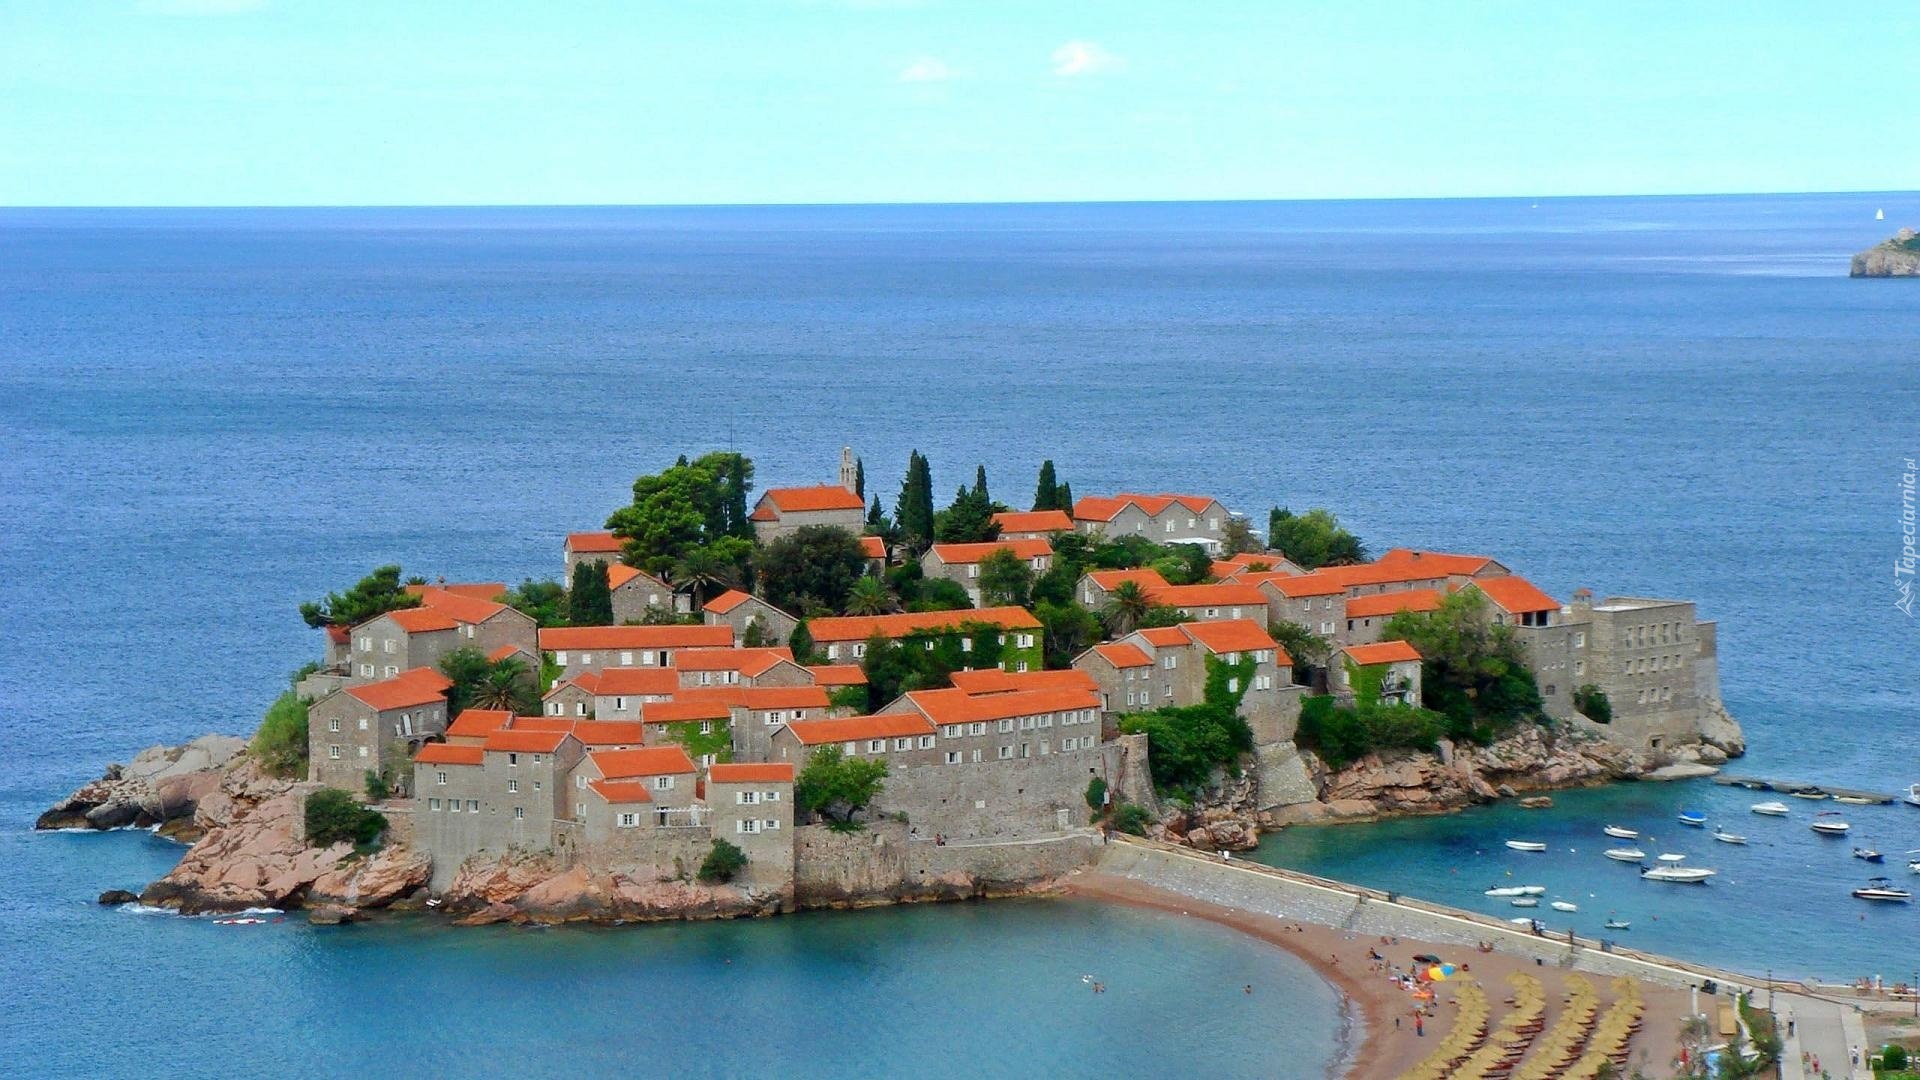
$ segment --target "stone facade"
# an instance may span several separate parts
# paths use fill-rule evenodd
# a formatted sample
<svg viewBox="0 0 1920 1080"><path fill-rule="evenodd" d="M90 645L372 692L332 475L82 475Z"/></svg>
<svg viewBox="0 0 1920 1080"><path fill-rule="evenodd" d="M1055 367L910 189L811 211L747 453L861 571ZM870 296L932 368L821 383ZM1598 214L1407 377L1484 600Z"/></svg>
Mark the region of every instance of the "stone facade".
<svg viewBox="0 0 1920 1080"><path fill-rule="evenodd" d="M980 577L983 561L997 551L1009 551L1026 565L1036 577L1051 568L1053 555L1051 544L1045 538L1016 540L1012 539L973 544L933 544L921 558L922 574L929 579L944 579L959 585L965 590L971 603L978 607L983 603Z"/></svg>
<svg viewBox="0 0 1920 1080"><path fill-rule="evenodd" d="M837 527L858 536L865 524L865 502L850 489L836 484L816 487L769 489L763 493L750 516L758 542L767 544L809 526Z"/></svg>
<svg viewBox="0 0 1920 1080"><path fill-rule="evenodd" d="M368 771L389 777L399 770L403 782L406 763L427 740L446 731L448 720L444 689L450 684L435 671L416 669L392 680L344 688L310 707L308 720L309 780L356 793L364 793Z"/></svg>
<svg viewBox="0 0 1920 1080"><path fill-rule="evenodd" d="M735 645L748 645L750 635L769 645L786 645L798 623L797 618L755 596L736 590L729 590L706 604L702 611L703 621L710 626L726 626L731 629Z"/></svg>

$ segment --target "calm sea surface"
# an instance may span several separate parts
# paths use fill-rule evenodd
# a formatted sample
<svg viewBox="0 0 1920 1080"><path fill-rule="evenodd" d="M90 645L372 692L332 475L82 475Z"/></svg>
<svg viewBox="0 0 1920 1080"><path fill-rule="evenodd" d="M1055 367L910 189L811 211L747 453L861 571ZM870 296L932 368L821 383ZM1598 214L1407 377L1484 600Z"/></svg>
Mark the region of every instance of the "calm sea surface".
<svg viewBox="0 0 1920 1080"><path fill-rule="evenodd" d="M999 497L1021 504L1045 455L1082 494L1132 487L1207 491L1263 520L1268 505L1330 506L1370 542L1493 552L1546 588L1691 597L1719 624L1725 697L1753 741L1746 770L1888 789L1918 780L1916 624L1892 606L1902 457L1920 454L1920 287L1845 278L1846 256L1920 216L1920 195L1273 204L632 210L0 211L0 869L0 1056L45 1072L493 1071L553 1066L747 1076L799 1058L832 1075L937 1073L963 1053L984 1074L1316 1075L1333 1054L1333 999L1287 959L1203 926L1087 904L1004 904L627 931L447 933L392 926L323 934L292 923L241 930L91 907L92 895L159 875L178 851L144 835L31 836L31 817L51 799L147 744L251 727L283 675L319 649L292 609L386 560L429 575L512 580L558 573L561 532L598 525L636 474L716 446L751 453L763 484L828 481L843 442L865 457L871 488L891 497L910 449L926 451L946 488L984 462ZM1848 975L1900 966L1920 933L1920 910L1863 911L1844 894L1866 871L1794 821L1751 819L1745 795L1698 785L1573 795L1539 816L1501 809L1434 821L1289 834L1266 857L1495 911L1479 893L1510 869L1580 901L1583 930L1617 910L1636 942L1713 962ZM1709 889L1657 891L1599 857L1599 823L1633 822L1724 873ZM1855 828L1889 853L1920 847L1920 810L1861 808ZM1680 804L1702 805L1757 841L1737 852L1668 824ZM1529 863L1498 846L1521 831L1555 846ZM1251 1002L1222 993L1252 980L1274 988ZM1114 988L1096 1000L1078 980L1091 972Z"/></svg>

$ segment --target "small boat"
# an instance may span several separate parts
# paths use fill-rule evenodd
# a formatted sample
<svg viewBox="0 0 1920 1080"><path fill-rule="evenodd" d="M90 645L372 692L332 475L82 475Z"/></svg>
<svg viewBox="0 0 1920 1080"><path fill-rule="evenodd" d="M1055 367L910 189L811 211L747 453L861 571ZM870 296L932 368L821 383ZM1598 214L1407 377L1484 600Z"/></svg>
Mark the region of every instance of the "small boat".
<svg viewBox="0 0 1920 1080"><path fill-rule="evenodd" d="M1561 900L1555 900L1550 903L1550 907L1557 911L1568 912L1577 912L1578 906L1574 903Z"/></svg>
<svg viewBox="0 0 1920 1080"><path fill-rule="evenodd" d="M1723 829L1716 829L1712 834L1715 841L1736 845L1747 845L1749 840L1745 836L1731 833Z"/></svg>
<svg viewBox="0 0 1920 1080"><path fill-rule="evenodd" d="M1676 883L1701 884L1718 872L1710 869L1664 865L1644 870L1641 875L1642 879Z"/></svg>
<svg viewBox="0 0 1920 1080"><path fill-rule="evenodd" d="M1520 897L1510 900L1510 906L1522 908L1528 908L1537 907L1539 902L1537 898L1531 897Z"/></svg>
<svg viewBox="0 0 1920 1080"><path fill-rule="evenodd" d="M1545 852L1548 844L1537 842L1507 840L1504 845L1510 849L1525 852Z"/></svg>
<svg viewBox="0 0 1920 1080"><path fill-rule="evenodd" d="M1522 886L1522 895L1537 896L1544 894L1546 890L1544 886L1534 885Z"/></svg>
<svg viewBox="0 0 1920 1080"><path fill-rule="evenodd" d="M1809 826L1812 830L1823 835L1838 836L1846 834L1850 829L1850 825L1846 821L1832 820L1816 820ZM1823 812L1818 816L1823 819L1836 816L1838 812Z"/></svg>
<svg viewBox="0 0 1920 1080"><path fill-rule="evenodd" d="M1630 928L1630 921L1610 918L1604 923L1604 929L1615 930L1624 930Z"/></svg>
<svg viewBox="0 0 1920 1080"><path fill-rule="evenodd" d="M1912 892L1894 887L1890 879L1883 877L1877 877L1870 880L1867 886L1852 891L1851 895L1859 899L1884 902L1911 902Z"/></svg>
<svg viewBox="0 0 1920 1080"><path fill-rule="evenodd" d="M1604 834L1610 837L1622 839L1637 839L1640 835L1639 830L1611 825L1606 825L1603 830Z"/></svg>
<svg viewBox="0 0 1920 1080"><path fill-rule="evenodd" d="M1920 807L1920 782L1909 786L1907 793L1902 800L1908 805L1916 807Z"/></svg>
<svg viewBox="0 0 1920 1080"><path fill-rule="evenodd" d="M1885 220L1884 209L1882 208L1876 208L1875 221L1881 221Z"/></svg>
<svg viewBox="0 0 1920 1080"><path fill-rule="evenodd" d="M1876 850L1864 847L1854 847L1852 853L1853 857L1870 863L1882 863L1884 859L1883 855Z"/></svg>
<svg viewBox="0 0 1920 1080"><path fill-rule="evenodd" d="M1765 816L1787 816L1791 812L1786 804L1776 801L1755 804L1750 808L1752 813Z"/></svg>
<svg viewBox="0 0 1920 1080"><path fill-rule="evenodd" d="M1603 852L1604 856L1615 861L1636 863L1643 862L1647 857L1644 851L1636 847L1609 849Z"/></svg>
<svg viewBox="0 0 1920 1080"><path fill-rule="evenodd" d="M1838 803L1849 805L1876 805L1876 800L1861 796L1842 795L1838 796L1834 796L1834 800Z"/></svg>
<svg viewBox="0 0 1920 1080"><path fill-rule="evenodd" d="M1521 917L1519 918L1513 918L1509 920L1512 924L1521 926L1532 927L1536 921L1530 917Z"/></svg>
<svg viewBox="0 0 1920 1080"><path fill-rule="evenodd" d="M253 917L214 919L215 925L259 925L264 924L268 921L263 918Z"/></svg>
<svg viewBox="0 0 1920 1080"><path fill-rule="evenodd" d="M1704 827L1706 820L1706 814L1696 810L1682 810L1678 816L1678 820L1681 824L1693 827Z"/></svg>
<svg viewBox="0 0 1920 1080"><path fill-rule="evenodd" d="M1525 887L1518 886L1489 888L1483 895L1490 897L1511 897L1527 895Z"/></svg>
<svg viewBox="0 0 1920 1080"><path fill-rule="evenodd" d="M1663 853L1657 857L1658 861L1662 863L1672 865L1684 862L1687 857L1686 855L1677 853Z"/></svg>
<svg viewBox="0 0 1920 1080"><path fill-rule="evenodd" d="M1916 874L1920 874L1920 860L1909 860L1907 865L1910 872Z"/></svg>
<svg viewBox="0 0 1920 1080"><path fill-rule="evenodd" d="M1818 789L1802 789L1788 793L1792 797L1815 801L1824 800L1829 797L1827 793Z"/></svg>

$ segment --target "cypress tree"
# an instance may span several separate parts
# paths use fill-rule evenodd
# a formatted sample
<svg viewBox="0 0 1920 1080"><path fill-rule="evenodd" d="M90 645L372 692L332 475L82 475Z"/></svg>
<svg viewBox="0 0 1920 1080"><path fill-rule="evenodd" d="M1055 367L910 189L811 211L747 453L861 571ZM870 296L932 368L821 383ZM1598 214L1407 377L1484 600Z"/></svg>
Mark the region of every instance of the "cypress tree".
<svg viewBox="0 0 1920 1080"><path fill-rule="evenodd" d="M982 504L989 504L991 500L989 495L984 465L977 465L976 472L976 478L973 490L974 497Z"/></svg>
<svg viewBox="0 0 1920 1080"><path fill-rule="evenodd" d="M855 483L855 494L862 498L866 498L864 466L863 459L856 458Z"/></svg>
<svg viewBox="0 0 1920 1080"><path fill-rule="evenodd" d="M605 562L582 562L575 567L568 596L568 622L575 626L609 626L614 622L611 595Z"/></svg>
<svg viewBox="0 0 1920 1080"><path fill-rule="evenodd" d="M1056 508L1071 515L1073 511L1074 501L1069 483L1062 482L1057 489Z"/></svg>
<svg viewBox="0 0 1920 1080"><path fill-rule="evenodd" d="M923 544L932 539L934 527L934 511L930 469L927 459L916 450L911 453L907 472L896 508L895 521L903 537L911 543Z"/></svg>
<svg viewBox="0 0 1920 1080"><path fill-rule="evenodd" d="M1054 463L1048 458L1041 466L1032 509L1036 511L1059 509L1058 500L1059 494Z"/></svg>

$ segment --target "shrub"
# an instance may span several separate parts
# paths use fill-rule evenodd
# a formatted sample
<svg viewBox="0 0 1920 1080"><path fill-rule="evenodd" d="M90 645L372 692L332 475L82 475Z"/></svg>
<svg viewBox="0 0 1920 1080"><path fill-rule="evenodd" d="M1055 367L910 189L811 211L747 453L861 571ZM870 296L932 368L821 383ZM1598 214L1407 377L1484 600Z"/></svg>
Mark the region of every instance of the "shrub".
<svg viewBox="0 0 1920 1080"><path fill-rule="evenodd" d="M740 848L723 839L716 838L698 871L698 880L708 883L729 883L746 865L749 859Z"/></svg>
<svg viewBox="0 0 1920 1080"><path fill-rule="evenodd" d="M1133 803L1122 803L1112 814L1112 827L1118 831L1144 837L1148 826L1152 823L1152 816L1145 808Z"/></svg>
<svg viewBox="0 0 1920 1080"><path fill-rule="evenodd" d="M369 800L376 802L384 801L391 796L392 792L387 778L377 771L369 769L365 771L364 780L365 786Z"/></svg>
<svg viewBox="0 0 1920 1080"><path fill-rule="evenodd" d="M1439 714L1424 709L1402 705L1338 706L1332 697L1323 695L1304 699L1296 734L1296 743L1319 754L1329 768L1337 770L1376 750L1395 748L1433 750L1443 732L1444 720Z"/></svg>
<svg viewBox="0 0 1920 1080"><path fill-rule="evenodd" d="M1599 686L1590 683L1582 685L1574 691L1572 702L1575 709L1590 720L1599 724L1610 724L1612 717L1610 701L1605 692Z"/></svg>
<svg viewBox="0 0 1920 1080"><path fill-rule="evenodd" d="M1206 658L1207 679L1201 705L1165 708L1121 717L1120 728L1123 733L1146 733L1149 745L1149 766L1156 788L1163 792L1204 788L1218 767L1237 773L1239 757L1253 750L1253 733L1237 711L1246 687L1251 683L1254 665L1250 657L1232 665L1211 656Z"/></svg>
<svg viewBox="0 0 1920 1080"><path fill-rule="evenodd" d="M1096 776L1090 780L1085 793L1085 799L1089 808L1097 812L1104 808L1108 787L1103 778Z"/></svg>
<svg viewBox="0 0 1920 1080"><path fill-rule="evenodd" d="M344 841L359 846L371 845L384 831L388 823L382 814L361 805L347 792L334 788L324 788L310 794L306 799L304 811L305 836L309 844L320 848Z"/></svg>
<svg viewBox="0 0 1920 1080"><path fill-rule="evenodd" d="M250 751L268 772L285 777L305 775L308 756L308 714L310 702L289 690L280 695L268 709L249 746Z"/></svg>
<svg viewBox="0 0 1920 1080"><path fill-rule="evenodd" d="M1881 1066L1884 1071L1896 1071L1905 1070L1909 1064L1909 1053L1902 1045L1895 1043L1889 1043L1883 1049L1881 1055Z"/></svg>

